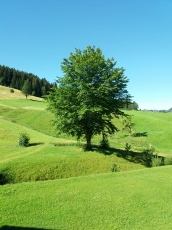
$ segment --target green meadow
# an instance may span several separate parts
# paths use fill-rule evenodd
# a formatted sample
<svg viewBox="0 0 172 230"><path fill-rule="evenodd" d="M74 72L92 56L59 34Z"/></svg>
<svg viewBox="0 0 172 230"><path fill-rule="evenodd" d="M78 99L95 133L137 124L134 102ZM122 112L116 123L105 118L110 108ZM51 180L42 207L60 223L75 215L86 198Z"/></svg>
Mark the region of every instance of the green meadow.
<svg viewBox="0 0 172 230"><path fill-rule="evenodd" d="M63 134L59 135L52 125L53 115L46 110L47 104L43 99L32 97L26 98L16 89L12 94L9 88L0 86L0 229L59 229L63 230L78 229L163 229L171 229L172 205L171 198L172 166L152 167L152 156L157 155L161 159L171 159L172 153L172 132L170 128L172 123L172 113L158 113L139 111L126 111L127 114L132 115L132 120L135 124L131 135L122 129L122 119L113 119L119 131L109 137L110 148L105 150L98 147L102 137L96 135L93 139L93 151L83 151L84 139L77 141L76 139ZM26 147L19 147L18 142L20 133L27 133L30 138L30 145ZM126 144L130 145L130 150L126 150ZM149 151L154 148L153 154Z"/></svg>

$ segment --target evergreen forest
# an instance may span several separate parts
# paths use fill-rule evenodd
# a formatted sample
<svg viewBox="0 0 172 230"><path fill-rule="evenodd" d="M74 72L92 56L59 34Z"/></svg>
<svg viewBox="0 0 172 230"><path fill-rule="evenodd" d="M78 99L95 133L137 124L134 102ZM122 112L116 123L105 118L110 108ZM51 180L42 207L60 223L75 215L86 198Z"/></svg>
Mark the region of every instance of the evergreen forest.
<svg viewBox="0 0 172 230"><path fill-rule="evenodd" d="M56 86L56 84L54 83L49 83L45 78L41 79L37 76L31 73L29 73L22 71L17 70L13 68L10 68L6 66L2 65L0 65L0 85L13 88L20 90L22 90L23 85L26 80L29 81L29 82L31 86L31 94L32 96L43 97L43 96L48 94L49 90L54 86Z"/></svg>

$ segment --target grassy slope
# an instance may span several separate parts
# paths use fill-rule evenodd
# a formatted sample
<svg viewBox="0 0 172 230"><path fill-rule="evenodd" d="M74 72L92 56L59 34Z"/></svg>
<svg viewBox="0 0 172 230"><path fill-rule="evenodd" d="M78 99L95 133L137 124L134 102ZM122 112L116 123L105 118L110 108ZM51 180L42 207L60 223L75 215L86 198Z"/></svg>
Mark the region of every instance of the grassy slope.
<svg viewBox="0 0 172 230"><path fill-rule="evenodd" d="M52 229L164 229L171 229L171 219L172 215L171 206L171 197L172 167L168 166L120 173L111 173L49 181L24 183L0 186L0 226L6 225L28 227L32 227ZM126 160L122 157L118 158L115 154L109 155L105 155L100 152L83 152L76 146L56 147L51 144L53 142L70 142L67 140L54 138L33 130L40 130L41 123L36 126L38 122L33 125L35 119L40 117L40 111L44 112L43 121L46 123L47 114L42 103L39 109L36 101L26 100L22 106L26 108L20 108L23 101L1 99L1 103L0 118L0 165L1 169L9 169L18 174L18 179L22 181L24 174L30 180L35 180L34 176L45 174L50 175L55 169L62 173L69 172L69 176L75 176L71 174L78 166L78 172L82 175L95 172L88 170L96 168L97 172L109 172L113 162L121 162L121 167L131 167L130 170L145 167L140 164L136 164L129 161L136 161L136 157ZM135 115L133 118L136 123L134 130L140 133L147 132L147 137L126 137L124 133L120 133L110 138L111 144L118 148L113 152L121 150L126 142L131 143L133 151L140 150L151 143L159 152L166 154L171 153L171 145L170 141L171 133L169 129L171 122L171 114L158 114L132 111L128 113ZM26 131L31 137L31 142L33 145L28 148L20 148L16 146L18 135L22 131ZM25 103L31 103L28 111ZM46 133L48 129L48 125L43 132ZM100 141L97 136L94 141ZM60 164L65 166L60 168ZM108 170L101 171L103 168ZM30 129L31 125L35 126ZM27 109L28 113L24 113ZM20 114L17 119L17 114Z"/></svg>
<svg viewBox="0 0 172 230"><path fill-rule="evenodd" d="M133 118L136 124L135 128L136 132L147 132L147 141L151 144L157 149L159 153L164 154L171 154L172 152L172 144L171 140L172 136L172 129L170 128L172 124L172 113L162 113L144 112L138 111L138 115L137 112L131 112L134 116Z"/></svg>
<svg viewBox="0 0 172 230"><path fill-rule="evenodd" d="M151 145L155 148L156 152L160 155L167 155L172 154L172 141L171 143L172 135L172 129L170 129L170 128L172 124L172 113L158 113L139 111L126 111L126 113L132 116L132 120L134 121L135 125L133 128L133 133L142 134L144 135L142 136L135 137L125 136L126 133L119 132L116 136L114 136L113 140L110 140L114 146L118 146L120 148L124 148L126 142L127 142L131 145L131 149L137 151L141 151L146 148L147 148Z"/></svg>
<svg viewBox="0 0 172 230"><path fill-rule="evenodd" d="M20 90L16 89L14 89L14 93L11 93L10 90L11 88L0 85L0 99L25 99L25 95L22 94ZM43 101L43 99L36 97L32 96L27 97L33 100L42 101Z"/></svg>
<svg viewBox="0 0 172 230"><path fill-rule="evenodd" d="M41 133L34 131L22 126L15 123L12 123L1 118L0 119L0 172L4 171L10 181L14 183L18 182L36 180L40 180L60 178L73 176L93 174L95 173L110 172L115 162L120 167L120 171L132 170L141 168L145 167L140 162L136 163L128 161L122 158L117 157L116 154L106 155L96 151L92 152L86 152L82 151L79 147L75 146L65 146L67 147L59 146L55 147L52 143L69 144L75 142L69 140L51 137ZM27 132L31 138L30 142L31 146L26 148L22 147L18 147L17 143L19 134L22 130L22 132ZM112 151L115 153L115 150Z"/></svg>
<svg viewBox="0 0 172 230"><path fill-rule="evenodd" d="M1 218L0 222L0 226L6 225L32 227L54 229L61 229L65 230L72 229L123 229L143 229L152 230L157 229L168 230L172 228L171 218L172 218L171 200L172 166L155 168L133 171L122 173L115 173L95 175L84 177L73 178L42 182L34 182L11 185L7 185L0 187L0 214Z"/></svg>
<svg viewBox="0 0 172 230"><path fill-rule="evenodd" d="M172 121L172 113L164 114L166 113L158 113L138 111L127 111L128 115L133 115L133 120L136 124L133 128L133 132L138 133L146 133L147 136L137 137L131 137L125 133L121 132L118 133L109 137L110 142L111 146L116 148L123 149L127 141L131 145L131 149L135 151L143 151L143 149L147 148L151 145L153 145L157 153L161 155L172 154L172 144L171 140L172 136L172 130L168 128L171 127ZM32 129L49 135L56 136L54 128L52 125L53 116L50 112L46 111L47 103L41 99L38 99L34 97L34 99L18 99L18 93L21 97L21 92L10 93L9 88L0 86L0 115L11 121L15 122L19 124ZM121 129L120 121L115 118L114 123ZM100 138L96 136L93 140L94 143L99 144ZM1 97L1 88L3 88L3 97ZM61 137L69 139L65 134ZM13 96L12 100L8 98ZM6 91L6 97L4 96Z"/></svg>
<svg viewBox="0 0 172 230"><path fill-rule="evenodd" d="M110 137L110 143L113 148L109 151L102 151L95 149L94 152L84 152L76 146L56 147L51 144L53 143L76 142L74 141L66 139L54 138L46 134L56 135L51 124L52 114L45 110L46 106L46 101L40 101L27 99L16 99L15 93L12 94L14 98L9 100L10 89L5 87L7 97L0 100L0 115L2 116L0 119L0 147L1 151L0 156L0 170L4 172L10 181L14 183L18 182L36 180L51 179L68 177L72 176L85 175L97 173L110 172L116 163L118 170L125 171L142 168L149 165L144 155L140 153L143 149L148 148L150 143L152 143L151 134L156 127L157 121L160 126L161 129L168 130L168 125L164 126L165 121L167 123L165 116L172 118L171 114L158 114L133 111L128 111L129 114L134 115L133 119L136 123L135 132L147 132L147 137L131 137L122 132L120 132ZM19 148L17 145L19 134L24 131L28 133L31 138L31 146L28 148ZM132 150L128 155L124 149L126 142L131 143ZM172 146L169 145L167 149L164 148L160 153L169 154ZM100 137L96 136L93 140L94 144L99 144ZM120 128L120 124L118 120L114 121ZM157 147L156 142L152 144L155 148ZM157 149L160 151L164 143ZM158 115L161 119L161 122L157 119ZM158 139L157 144L161 143L160 139ZM151 124L147 125L150 120Z"/></svg>
<svg viewBox="0 0 172 230"><path fill-rule="evenodd" d="M0 170L5 176L5 180L13 183L27 181L51 179L82 175L107 172L111 172L113 165L117 164L119 170L122 171L144 168L143 162L139 161L136 163L127 160L121 157L116 156L117 150L114 149L107 153L111 155L105 155L101 152L96 150L94 152L85 152L76 146L65 146L67 147L60 146L56 147L51 143L68 143L66 144L75 143L75 140L71 140L59 138L55 138L51 136L42 133L53 134L53 127L50 125L52 116L49 112L45 110L46 104L44 101L40 102L27 99L17 99L13 98L13 100L1 99L0 101L3 106L0 106L0 131ZM19 148L17 144L19 135L22 132L29 133L31 146L27 148ZM26 109L29 105L31 109ZM10 94L8 90L7 95ZM13 93L14 97L15 93Z"/></svg>

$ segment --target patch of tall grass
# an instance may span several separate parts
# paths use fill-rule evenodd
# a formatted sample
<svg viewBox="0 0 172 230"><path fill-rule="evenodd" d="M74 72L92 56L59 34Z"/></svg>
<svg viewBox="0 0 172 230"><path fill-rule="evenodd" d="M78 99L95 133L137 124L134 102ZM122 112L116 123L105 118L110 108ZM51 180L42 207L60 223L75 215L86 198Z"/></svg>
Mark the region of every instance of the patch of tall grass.
<svg viewBox="0 0 172 230"><path fill-rule="evenodd" d="M106 173L111 172L114 164L116 164L119 170L117 171L125 171L139 169L146 167L140 163L142 162L131 162L126 159L122 157L118 157L115 151L110 155L105 155L97 151L93 152L86 152L76 146L60 146L56 147L50 144L48 145L41 144L36 146L27 147L27 152L25 157L19 156L13 159L6 162L0 164L0 173L3 174L1 181L1 184L10 183L16 183L32 181L44 180L48 180L72 177L94 174L99 173ZM32 154L27 154L29 149Z"/></svg>

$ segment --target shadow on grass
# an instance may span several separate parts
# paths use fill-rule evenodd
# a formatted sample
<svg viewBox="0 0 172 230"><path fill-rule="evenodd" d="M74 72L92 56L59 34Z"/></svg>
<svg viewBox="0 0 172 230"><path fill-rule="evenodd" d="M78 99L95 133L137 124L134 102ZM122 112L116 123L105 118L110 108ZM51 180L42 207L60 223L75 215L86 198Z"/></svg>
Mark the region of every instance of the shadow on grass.
<svg viewBox="0 0 172 230"><path fill-rule="evenodd" d="M131 135L134 137L147 137L147 132L138 132Z"/></svg>
<svg viewBox="0 0 172 230"><path fill-rule="evenodd" d="M110 155L114 154L118 157L122 158L131 162L143 165L146 167L151 167L152 158L152 154L146 151L144 152L139 152L129 151L113 148L103 149L97 148L95 146L94 151L95 151L105 155Z"/></svg>
<svg viewBox="0 0 172 230"><path fill-rule="evenodd" d="M49 228L37 228L25 227L11 226L10 226L5 225L1 227L0 230L18 230L16 229L21 230L53 230ZM57 228L55 229L59 230L61 229Z"/></svg>
<svg viewBox="0 0 172 230"><path fill-rule="evenodd" d="M43 145L45 143L43 142L36 142L34 143L29 143L29 147L32 146Z"/></svg>
<svg viewBox="0 0 172 230"><path fill-rule="evenodd" d="M11 226L4 226L0 228L0 230L51 230L51 229L37 228L25 227ZM59 230L61 229L56 229Z"/></svg>
<svg viewBox="0 0 172 230"><path fill-rule="evenodd" d="M29 100L37 102L45 102L43 101L42 101L34 99L29 99Z"/></svg>

